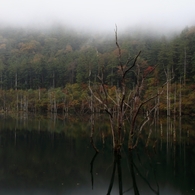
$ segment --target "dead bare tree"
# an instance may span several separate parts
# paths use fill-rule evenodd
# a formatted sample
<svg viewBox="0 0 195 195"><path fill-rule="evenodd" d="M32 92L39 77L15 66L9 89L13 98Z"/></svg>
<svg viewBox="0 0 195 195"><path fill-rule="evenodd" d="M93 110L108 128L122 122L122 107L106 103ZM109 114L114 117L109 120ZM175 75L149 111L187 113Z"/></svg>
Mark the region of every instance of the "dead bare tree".
<svg viewBox="0 0 195 195"><path fill-rule="evenodd" d="M136 121L140 113L141 108L146 104L150 102L157 97L162 93L162 91L146 99L142 100L142 95L144 87L144 83L147 76L149 74L155 69L155 67L146 74L141 73L140 67L137 63L137 60L141 53L141 51L139 51L135 58L128 58L125 63L123 63L122 56L121 48L118 41L117 26L115 32L115 36L116 46L118 50L118 58L119 68L118 72L120 76L120 86L115 92L115 98L110 96L105 86L104 79L104 73L102 69L101 75L97 75L100 82L101 88L103 92L101 93L96 93L94 90L93 92L91 83L89 78L89 88L91 95L93 95L94 99L98 102L108 115L109 117L112 136L113 148L115 152L120 153L122 143L123 143L126 130L125 125L126 118L130 119L131 124L128 133L129 133L128 146L129 149L132 149L136 147L138 142L138 138L141 133L143 128L150 119L151 113L155 111L158 105L156 103L148 110L144 121L141 125L139 129L136 134ZM127 78L129 72L133 72L137 79L134 89L128 90L128 85ZM131 115L126 111L131 110ZM113 104L109 104L110 101ZM134 138L137 136L137 139Z"/></svg>

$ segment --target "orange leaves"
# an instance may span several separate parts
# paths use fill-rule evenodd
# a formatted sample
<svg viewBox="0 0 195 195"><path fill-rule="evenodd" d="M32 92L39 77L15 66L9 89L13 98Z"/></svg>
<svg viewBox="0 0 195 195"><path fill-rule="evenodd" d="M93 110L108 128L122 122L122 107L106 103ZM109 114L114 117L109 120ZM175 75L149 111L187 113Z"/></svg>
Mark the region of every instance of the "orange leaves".
<svg viewBox="0 0 195 195"><path fill-rule="evenodd" d="M144 77L145 77L152 72L155 68L151 66L148 66L144 71Z"/></svg>

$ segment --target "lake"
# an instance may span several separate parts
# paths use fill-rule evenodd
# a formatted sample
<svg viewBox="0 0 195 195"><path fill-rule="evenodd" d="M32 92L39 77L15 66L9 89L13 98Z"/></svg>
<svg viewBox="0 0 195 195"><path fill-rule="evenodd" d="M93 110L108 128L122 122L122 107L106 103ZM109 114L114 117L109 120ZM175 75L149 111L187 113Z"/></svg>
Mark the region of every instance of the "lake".
<svg viewBox="0 0 195 195"><path fill-rule="evenodd" d="M168 195L191 195L195 194L195 134L193 118L186 117L178 118L164 118L155 122L154 126L145 128L137 148L130 153L124 143L120 156L114 155L112 149L112 141L109 131L109 125L104 117L99 115L95 117L95 130L93 138L95 146L99 149L99 154L94 150L90 142L91 127L90 116L76 116L72 115L60 116L55 115L39 116L32 116L25 114L19 114L15 116L0 115L0 194L5 195L60 195L64 194L71 195L80 195L89 194L93 195L108 194L116 195L119 194L132 194L149 195L153 194ZM151 127L152 132L149 140L148 138L148 132Z"/></svg>

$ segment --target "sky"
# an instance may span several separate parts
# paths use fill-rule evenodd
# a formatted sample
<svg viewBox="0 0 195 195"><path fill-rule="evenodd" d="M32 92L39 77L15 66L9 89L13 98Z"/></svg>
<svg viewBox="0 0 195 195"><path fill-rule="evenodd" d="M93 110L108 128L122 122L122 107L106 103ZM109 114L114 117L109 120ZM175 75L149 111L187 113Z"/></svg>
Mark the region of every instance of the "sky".
<svg viewBox="0 0 195 195"><path fill-rule="evenodd" d="M107 31L113 32L116 24L119 29L124 30L128 28L132 28L136 27L141 28L153 28L157 31L161 31L165 32L184 29L187 26L195 25L195 0L0 0L0 25L7 25L27 27L41 27L48 26L55 23L59 23L65 25L69 25L80 30Z"/></svg>

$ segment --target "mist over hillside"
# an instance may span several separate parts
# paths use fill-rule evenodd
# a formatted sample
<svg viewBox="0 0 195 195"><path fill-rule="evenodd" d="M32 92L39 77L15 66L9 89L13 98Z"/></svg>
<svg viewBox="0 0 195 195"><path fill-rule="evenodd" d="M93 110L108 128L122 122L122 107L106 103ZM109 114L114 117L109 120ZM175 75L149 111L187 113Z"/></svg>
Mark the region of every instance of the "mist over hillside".
<svg viewBox="0 0 195 195"><path fill-rule="evenodd" d="M46 88L53 86L54 87L65 86L68 82L72 83L77 82L86 82L88 78L88 66L94 67L93 77L97 76L100 66L104 65L106 68L106 77L109 76L108 83L117 83L117 80L110 73L114 67L117 68L117 55L115 41L115 31L111 34L107 34L84 32L78 31L73 28L63 26L55 24L49 28L36 29L34 28L16 28L12 27L0 28L0 49L1 71L1 86L6 89L15 87L23 89L28 88L36 88L39 86ZM124 32L117 30L119 43L123 51L124 59L129 56L134 57L140 51L142 51L140 58L145 67L159 64L159 68L163 70L163 66L172 66L175 71L175 79L179 79L183 75L184 48L186 49L187 55L186 60L187 64L187 72L192 83L194 71L193 57L195 52L194 45L194 39L195 29L193 26L188 28L184 28L183 31L168 36L136 30L132 31L128 30ZM17 83L16 80L16 74L17 72ZM70 78L70 71L72 76Z"/></svg>
<svg viewBox="0 0 195 195"><path fill-rule="evenodd" d="M34 110L38 109L46 111L51 103L51 98L55 98L56 104L59 108L59 110L63 110L64 100L68 101L68 107L80 109L83 106L88 108L88 95L89 72L91 82L95 84L98 82L98 78L103 72L105 85L113 89L120 86L120 70L118 58L119 52L115 43L115 30L110 34L85 32L79 31L73 28L56 25L46 29L25 28L13 27L0 28L0 105L8 110L13 109L18 110L18 105L21 105L22 109L26 109L27 100L28 98L28 110ZM168 35L158 35L147 33L140 31L123 31L117 30L118 38L118 42L121 48L121 62L125 64L128 58L132 60L141 50L141 54L137 61L142 75L155 68L154 74L147 78L147 84L144 89L144 94L149 95L155 91L154 86L162 86L168 78L166 73L169 72L171 87L185 85L185 95L189 109L193 109L194 95L190 92L194 89L195 75L195 26L183 28L184 29L176 34ZM132 70L128 75L127 85L129 89L132 89L137 80ZM19 99L21 103L18 103Z"/></svg>

